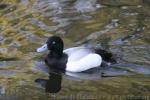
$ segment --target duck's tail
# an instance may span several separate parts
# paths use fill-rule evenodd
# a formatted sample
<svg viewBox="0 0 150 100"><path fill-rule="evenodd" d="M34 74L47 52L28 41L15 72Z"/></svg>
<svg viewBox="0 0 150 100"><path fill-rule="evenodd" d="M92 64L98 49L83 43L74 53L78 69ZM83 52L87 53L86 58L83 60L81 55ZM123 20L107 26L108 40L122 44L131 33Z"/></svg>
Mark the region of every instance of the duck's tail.
<svg viewBox="0 0 150 100"><path fill-rule="evenodd" d="M105 62L113 63L117 63L116 62L114 55L112 53L105 50L100 49L96 49L95 52L96 53L100 55L102 57L103 61L102 65L103 65L107 64Z"/></svg>

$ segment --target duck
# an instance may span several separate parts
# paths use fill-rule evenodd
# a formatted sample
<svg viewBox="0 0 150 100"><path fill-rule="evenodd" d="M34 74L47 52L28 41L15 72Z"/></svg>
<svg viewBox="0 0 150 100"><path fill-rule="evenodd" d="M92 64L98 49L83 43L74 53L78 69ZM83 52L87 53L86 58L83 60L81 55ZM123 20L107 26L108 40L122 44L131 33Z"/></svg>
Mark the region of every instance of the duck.
<svg viewBox="0 0 150 100"><path fill-rule="evenodd" d="M53 36L49 37L45 44L44 44L36 50L39 54L40 53L48 50L49 52L47 56L45 58L45 62L48 66L49 68L53 68L65 71L72 72L81 72L94 68L99 67L103 65L103 62L111 62L112 58L112 54L101 49L96 49L91 46L81 46L73 47L65 49L64 48L64 43L60 36Z"/></svg>

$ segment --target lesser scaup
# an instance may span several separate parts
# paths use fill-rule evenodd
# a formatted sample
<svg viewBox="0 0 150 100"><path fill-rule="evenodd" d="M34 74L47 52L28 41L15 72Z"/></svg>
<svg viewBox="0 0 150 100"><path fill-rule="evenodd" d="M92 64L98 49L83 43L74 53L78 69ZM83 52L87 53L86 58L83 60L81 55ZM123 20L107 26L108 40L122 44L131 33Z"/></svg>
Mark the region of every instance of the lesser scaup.
<svg viewBox="0 0 150 100"><path fill-rule="evenodd" d="M64 49L64 45L63 41L60 37L56 36L52 36L47 40L46 44L45 44L41 47L37 49L37 52L42 52L48 50L49 50L49 53L45 59L46 64L51 68L61 69L62 70L72 72L80 72L88 70L92 68L99 67L102 65L103 60L108 62L111 61L111 54L103 50L97 49L95 49L92 47L83 46L75 47L63 50Z"/></svg>

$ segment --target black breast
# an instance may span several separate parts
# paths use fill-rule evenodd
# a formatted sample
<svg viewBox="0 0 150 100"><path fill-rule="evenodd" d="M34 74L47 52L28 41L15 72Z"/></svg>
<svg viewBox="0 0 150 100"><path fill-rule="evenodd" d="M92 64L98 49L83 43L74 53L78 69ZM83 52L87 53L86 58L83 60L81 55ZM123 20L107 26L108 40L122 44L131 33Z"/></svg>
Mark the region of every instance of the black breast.
<svg viewBox="0 0 150 100"><path fill-rule="evenodd" d="M50 69L57 69L65 71L68 58L69 57L65 54L64 54L60 57L55 57L51 55L49 55L46 57L45 62L48 66Z"/></svg>

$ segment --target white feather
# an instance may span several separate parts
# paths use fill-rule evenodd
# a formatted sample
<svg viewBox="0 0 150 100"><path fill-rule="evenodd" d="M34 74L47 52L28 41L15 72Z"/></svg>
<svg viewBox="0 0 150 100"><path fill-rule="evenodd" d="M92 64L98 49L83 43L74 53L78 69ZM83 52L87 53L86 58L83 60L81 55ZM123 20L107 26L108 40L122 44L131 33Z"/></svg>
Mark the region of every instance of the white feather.
<svg viewBox="0 0 150 100"><path fill-rule="evenodd" d="M70 48L63 51L65 53L69 56L68 61L68 62L77 61L81 59L91 53L92 53L92 50L88 48L84 47L72 47L74 48Z"/></svg>
<svg viewBox="0 0 150 100"><path fill-rule="evenodd" d="M72 72L81 72L92 68L100 66L102 62L102 59L100 55L91 53L92 54L89 54L81 59L77 61L71 61L67 62L67 65L66 70Z"/></svg>

